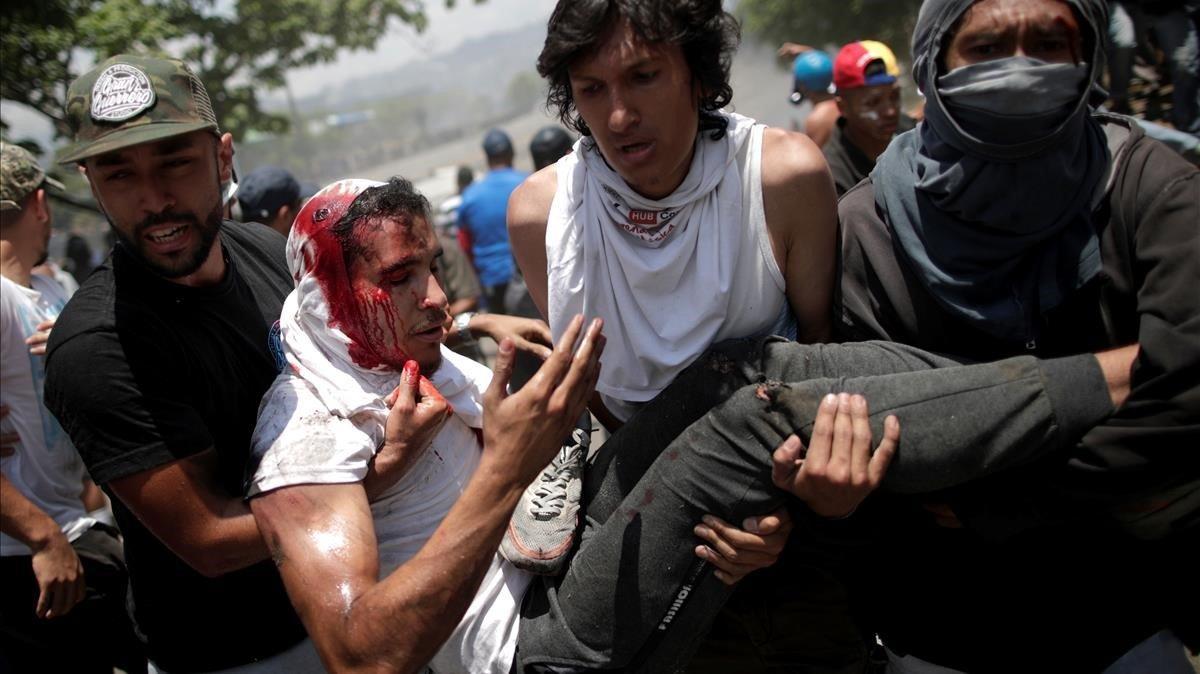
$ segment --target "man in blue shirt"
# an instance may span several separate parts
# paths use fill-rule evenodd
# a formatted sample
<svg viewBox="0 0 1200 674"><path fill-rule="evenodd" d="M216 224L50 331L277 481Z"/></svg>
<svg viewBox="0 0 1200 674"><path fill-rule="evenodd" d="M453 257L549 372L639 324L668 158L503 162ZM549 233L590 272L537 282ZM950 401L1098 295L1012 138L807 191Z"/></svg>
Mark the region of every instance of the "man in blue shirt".
<svg viewBox="0 0 1200 674"><path fill-rule="evenodd" d="M482 286L488 310L494 313L506 313L504 298L508 284L515 270L507 234L506 215L509 195L525 178L527 174L515 170L512 165L514 152L510 136L498 129L491 129L484 137L483 146L489 170L485 177L468 187L464 193L459 211L459 227L469 235L473 261Z"/></svg>

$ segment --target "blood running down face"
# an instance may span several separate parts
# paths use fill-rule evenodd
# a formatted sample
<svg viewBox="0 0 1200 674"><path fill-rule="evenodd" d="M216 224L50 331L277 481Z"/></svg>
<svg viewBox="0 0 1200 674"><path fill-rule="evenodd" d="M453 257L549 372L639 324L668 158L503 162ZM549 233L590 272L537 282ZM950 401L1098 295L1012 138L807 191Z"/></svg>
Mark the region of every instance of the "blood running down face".
<svg viewBox="0 0 1200 674"><path fill-rule="evenodd" d="M448 301L436 277L441 248L426 217L428 205L406 180L394 179L387 184L356 180L341 181L325 188L308 201L295 220L289 246L289 260L296 283L309 276L316 281L328 305L329 327L341 331L348 339L347 347L351 360L361 368L402 370L408 360L415 360L426 374L432 372L441 362L440 346L445 335Z"/></svg>

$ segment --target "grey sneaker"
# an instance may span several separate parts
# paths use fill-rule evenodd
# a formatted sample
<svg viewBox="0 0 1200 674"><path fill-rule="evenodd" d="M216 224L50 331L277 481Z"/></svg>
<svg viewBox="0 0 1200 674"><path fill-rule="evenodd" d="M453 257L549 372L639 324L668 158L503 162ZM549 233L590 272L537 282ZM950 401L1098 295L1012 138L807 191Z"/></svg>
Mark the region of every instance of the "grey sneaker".
<svg viewBox="0 0 1200 674"><path fill-rule="evenodd" d="M590 416L585 412L555 458L526 489L512 517L500 547L500 555L517 567L538 575L556 575L564 568L567 557L574 545L578 526L583 472L590 444Z"/></svg>

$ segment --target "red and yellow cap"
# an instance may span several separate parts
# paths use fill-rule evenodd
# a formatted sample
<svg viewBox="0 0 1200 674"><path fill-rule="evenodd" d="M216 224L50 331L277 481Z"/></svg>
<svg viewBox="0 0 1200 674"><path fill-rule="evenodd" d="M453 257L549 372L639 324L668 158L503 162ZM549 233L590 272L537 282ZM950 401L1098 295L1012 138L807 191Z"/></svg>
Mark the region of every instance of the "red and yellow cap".
<svg viewBox="0 0 1200 674"><path fill-rule="evenodd" d="M863 87L895 83L899 75L899 70L894 53L883 43L871 40L863 40L846 44L839 52L834 62L833 75L833 84L838 92Z"/></svg>

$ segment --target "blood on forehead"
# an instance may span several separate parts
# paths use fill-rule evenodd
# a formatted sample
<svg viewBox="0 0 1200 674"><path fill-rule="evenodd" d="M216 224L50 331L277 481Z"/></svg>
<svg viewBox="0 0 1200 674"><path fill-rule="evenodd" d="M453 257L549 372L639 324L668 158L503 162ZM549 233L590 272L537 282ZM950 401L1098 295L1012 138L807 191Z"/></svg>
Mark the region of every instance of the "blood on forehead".
<svg viewBox="0 0 1200 674"><path fill-rule="evenodd" d="M344 258L344 249L332 229L345 215L356 198L372 184L358 181L342 181L326 188L311 198L296 217L293 236L299 236L302 268L296 272L296 282L304 274L311 274L318 283L329 307L329 327L341 330L352 341L348 346L350 358L361 367L372 369L384 363L371 347L365 330Z"/></svg>

